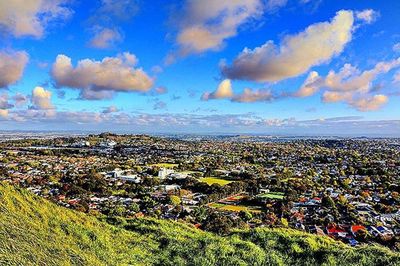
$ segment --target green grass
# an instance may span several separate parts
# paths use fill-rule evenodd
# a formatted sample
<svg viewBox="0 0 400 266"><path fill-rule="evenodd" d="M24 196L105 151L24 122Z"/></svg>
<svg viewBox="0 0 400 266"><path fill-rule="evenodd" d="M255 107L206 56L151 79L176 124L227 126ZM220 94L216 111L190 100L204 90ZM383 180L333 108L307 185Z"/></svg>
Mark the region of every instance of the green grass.
<svg viewBox="0 0 400 266"><path fill-rule="evenodd" d="M238 212L242 211L246 211L258 213L261 212L261 211L254 208L248 206L238 205L227 205L219 209L225 210Z"/></svg>
<svg viewBox="0 0 400 266"><path fill-rule="evenodd" d="M278 192L269 192L267 193L266 193L258 195L258 197L263 198L273 199L277 199L281 200L284 199L284 193Z"/></svg>
<svg viewBox="0 0 400 266"><path fill-rule="evenodd" d="M217 203L213 202L215 203L208 204L209 207L216 208L221 208L227 205L219 203Z"/></svg>
<svg viewBox="0 0 400 266"><path fill-rule="evenodd" d="M217 184L221 185L222 186L226 185L233 182L233 181L226 180L218 178L212 177L206 177L204 178L200 178L199 181L207 183L208 185Z"/></svg>
<svg viewBox="0 0 400 266"><path fill-rule="evenodd" d="M238 212L242 211L259 212L261 211L253 207L241 205L231 205L219 203L212 203L208 205L209 207L221 210Z"/></svg>
<svg viewBox="0 0 400 266"><path fill-rule="evenodd" d="M178 164L168 163L158 163L156 164L150 164L149 166L153 167L168 168L173 168L178 166Z"/></svg>
<svg viewBox="0 0 400 266"><path fill-rule="evenodd" d="M0 265L44 265L48 266L61 265L257 265L400 265L400 255L380 246L369 246L358 248L352 248L326 237L321 237L287 229L274 229L260 228L253 230L238 230L225 237L218 236L181 223L154 219L118 219L116 225L111 225L94 217L57 206L24 190L17 189L9 185L0 184Z"/></svg>

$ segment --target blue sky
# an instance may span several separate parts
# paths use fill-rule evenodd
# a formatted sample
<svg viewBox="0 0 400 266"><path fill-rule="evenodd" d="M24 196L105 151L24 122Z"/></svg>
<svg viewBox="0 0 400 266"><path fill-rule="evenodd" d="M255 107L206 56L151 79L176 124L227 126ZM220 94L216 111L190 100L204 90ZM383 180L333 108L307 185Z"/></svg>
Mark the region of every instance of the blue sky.
<svg viewBox="0 0 400 266"><path fill-rule="evenodd" d="M211 0L153 1L127 0L123 1L101 0L95 1L65 0L0 1L0 129L81 130L149 132L305 134L400 135L400 60L399 1L253 0L215 1Z"/></svg>

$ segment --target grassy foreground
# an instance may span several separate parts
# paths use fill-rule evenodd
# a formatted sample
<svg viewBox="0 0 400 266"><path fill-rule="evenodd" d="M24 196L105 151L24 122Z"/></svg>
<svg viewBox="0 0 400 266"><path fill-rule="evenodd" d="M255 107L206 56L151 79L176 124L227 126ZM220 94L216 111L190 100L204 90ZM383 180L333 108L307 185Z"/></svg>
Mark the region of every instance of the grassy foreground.
<svg viewBox="0 0 400 266"><path fill-rule="evenodd" d="M0 183L0 265L340 265L400 265L400 255L384 248L375 246L356 248L351 248L327 238L284 229L261 229L246 231L236 231L229 236L222 237L198 230L180 223L150 219L121 220L118 226L114 226L87 215L63 208L31 194L27 191Z"/></svg>

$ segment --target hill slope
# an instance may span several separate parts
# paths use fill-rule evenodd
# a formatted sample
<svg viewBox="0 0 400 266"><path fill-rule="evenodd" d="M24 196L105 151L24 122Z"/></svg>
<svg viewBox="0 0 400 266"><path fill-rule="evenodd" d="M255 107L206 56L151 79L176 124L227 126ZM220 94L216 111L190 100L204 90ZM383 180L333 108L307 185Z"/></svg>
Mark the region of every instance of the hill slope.
<svg viewBox="0 0 400 266"><path fill-rule="evenodd" d="M400 265L400 255L381 247L352 248L327 238L303 233L292 230L274 229L260 229L249 231L238 231L227 237L222 237L198 230L180 223L150 219L139 219L124 221L117 227L100 221L93 217L57 206L24 190L0 183L0 265L188 265L354 265Z"/></svg>

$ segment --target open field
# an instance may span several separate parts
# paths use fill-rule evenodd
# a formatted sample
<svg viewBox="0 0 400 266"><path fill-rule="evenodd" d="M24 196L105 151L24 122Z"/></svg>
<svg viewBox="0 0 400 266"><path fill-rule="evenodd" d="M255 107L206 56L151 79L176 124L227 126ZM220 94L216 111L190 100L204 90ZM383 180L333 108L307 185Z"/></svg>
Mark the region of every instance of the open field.
<svg viewBox="0 0 400 266"><path fill-rule="evenodd" d="M200 178L199 181L207 183L208 185L217 184L221 185L222 186L226 185L233 182L233 181L226 180L214 177L207 177L205 178Z"/></svg>
<svg viewBox="0 0 400 266"><path fill-rule="evenodd" d="M262 198L275 199L281 200L284 199L284 193L278 192L270 192L266 193L258 195L258 197Z"/></svg>
<svg viewBox="0 0 400 266"><path fill-rule="evenodd" d="M252 206L236 205L230 205L218 203L211 203L209 206L209 207L214 208L221 210L238 212L242 211L257 212L261 212L261 211Z"/></svg>

